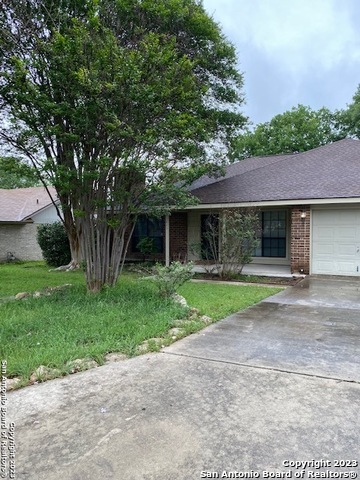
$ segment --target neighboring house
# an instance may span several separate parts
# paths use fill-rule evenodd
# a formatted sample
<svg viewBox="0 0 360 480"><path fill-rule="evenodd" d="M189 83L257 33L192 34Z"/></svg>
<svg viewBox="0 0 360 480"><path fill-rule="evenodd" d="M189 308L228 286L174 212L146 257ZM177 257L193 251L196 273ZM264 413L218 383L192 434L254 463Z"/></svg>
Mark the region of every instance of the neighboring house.
<svg viewBox="0 0 360 480"><path fill-rule="evenodd" d="M37 233L37 224L52 223L59 220L56 209L44 187L30 187L32 188L8 189L0 189L0 261L6 261L10 253L20 260L41 260L43 257L39 246L36 239ZM53 198L56 199L55 189L49 186L49 190Z"/></svg>
<svg viewBox="0 0 360 480"><path fill-rule="evenodd" d="M166 221L164 240L164 257L168 261L179 256L194 260L200 260L191 251L191 244L200 243L205 217L211 213L221 213L222 209L232 207L256 207L261 211L262 231L261 244L253 259L253 264L266 265L279 265L287 268L290 273L345 275L360 276L360 140L345 139L302 153L250 158L227 166L225 177L217 178L202 177L191 186L190 190L199 200L199 204L182 211L173 213Z"/></svg>

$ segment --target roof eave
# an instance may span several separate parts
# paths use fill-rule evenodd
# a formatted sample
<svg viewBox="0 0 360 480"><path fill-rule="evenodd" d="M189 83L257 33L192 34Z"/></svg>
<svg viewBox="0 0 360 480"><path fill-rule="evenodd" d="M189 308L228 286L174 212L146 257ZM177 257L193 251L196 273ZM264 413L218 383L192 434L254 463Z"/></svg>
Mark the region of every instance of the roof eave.
<svg viewBox="0 0 360 480"><path fill-rule="evenodd" d="M23 224L21 225L33 223L33 221L32 219L28 219L26 220L19 220L21 221L15 220L0 220L0 225L16 225Z"/></svg>
<svg viewBox="0 0 360 480"><path fill-rule="evenodd" d="M186 210L214 209L230 208L239 207L237 208L250 207L284 206L307 205L318 205L347 204L360 203L360 197L349 197L347 198L303 199L279 200L263 201L243 202L209 203L199 203L199 204L186 207Z"/></svg>

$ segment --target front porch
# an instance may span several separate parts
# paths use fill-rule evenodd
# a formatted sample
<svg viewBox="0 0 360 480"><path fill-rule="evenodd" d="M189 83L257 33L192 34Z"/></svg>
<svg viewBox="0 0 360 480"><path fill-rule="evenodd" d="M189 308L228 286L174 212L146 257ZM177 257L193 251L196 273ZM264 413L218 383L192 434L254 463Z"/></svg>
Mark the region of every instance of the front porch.
<svg viewBox="0 0 360 480"><path fill-rule="evenodd" d="M243 273L247 275L258 275L284 277L301 276L309 273L310 259L310 206L292 206L279 208L263 208L260 212L262 223L262 229L261 244L257 250L252 262L244 267ZM146 217L139 219L128 253L128 259L140 261L146 259L146 254L140 253L137 247L139 241L143 238L150 238L157 251L147 256L153 260L164 261L168 265L173 261L178 260L182 262L191 261L196 263L196 271L204 272L204 261L192 246L201 245L203 234L203 226L202 217L221 211L202 208L185 211L174 211L163 219L151 219Z"/></svg>
<svg viewBox="0 0 360 480"><path fill-rule="evenodd" d="M244 267L242 274L285 277L302 276L309 273L310 259L310 207L297 205L295 206L269 207L260 209L260 216L262 224L262 232L260 243L252 262ZM198 272L205 271L198 253L194 253L192 246L201 244L204 232L202 218L222 211L219 209L206 210L202 205L200 209L195 208L180 212L175 212L166 217L164 230L165 244L165 260L167 265L174 260L191 260L198 264L196 268Z"/></svg>

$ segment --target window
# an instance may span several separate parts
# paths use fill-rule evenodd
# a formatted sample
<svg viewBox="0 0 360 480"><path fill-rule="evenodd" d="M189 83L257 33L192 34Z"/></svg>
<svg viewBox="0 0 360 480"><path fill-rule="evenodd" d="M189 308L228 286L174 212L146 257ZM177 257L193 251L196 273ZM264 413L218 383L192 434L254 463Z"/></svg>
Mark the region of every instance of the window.
<svg viewBox="0 0 360 480"><path fill-rule="evenodd" d="M286 257L286 211L282 210L277 211L265 211L261 213L262 235L260 239L260 244L255 253L254 256L261 257L278 257L282 258Z"/></svg>
<svg viewBox="0 0 360 480"><path fill-rule="evenodd" d="M162 219L152 217L140 216L138 219L134 229L132 240L132 252L139 252L140 250L137 246L140 240L144 238L148 238L152 239L154 247L154 253L163 253L164 249L164 220Z"/></svg>

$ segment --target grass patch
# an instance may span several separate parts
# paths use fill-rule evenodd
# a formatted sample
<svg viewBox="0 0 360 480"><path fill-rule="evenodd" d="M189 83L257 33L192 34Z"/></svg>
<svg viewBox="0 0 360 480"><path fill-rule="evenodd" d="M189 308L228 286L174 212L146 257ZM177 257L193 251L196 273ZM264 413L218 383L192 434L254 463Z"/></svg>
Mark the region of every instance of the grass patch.
<svg viewBox="0 0 360 480"><path fill-rule="evenodd" d="M90 357L101 363L105 354L114 351L131 355L135 354L136 348L145 339L164 335L174 320L184 316L184 309L170 301L164 301L157 296L152 285L140 282L126 275L118 283L116 289L107 289L97 295L86 294L85 287L79 286L55 293L48 297L30 298L24 300L3 302L0 306L0 316L1 358L6 359L8 363L8 376L28 376L41 364L66 372L66 362L78 358Z"/></svg>
<svg viewBox="0 0 360 480"><path fill-rule="evenodd" d="M142 281L134 274L124 273L114 289L106 289L98 295L86 294L83 272L49 272L47 267L37 261L28 264L0 266L1 284L0 295L4 300L0 304L0 357L7 360L7 374L9 378L16 376L21 377L25 383L33 371L40 365L59 369L62 374L66 374L68 370L66 363L77 358L89 357L101 364L107 352L121 352L131 356L136 354L138 346L145 340L157 337L167 338L169 328L176 326L176 321L186 316L186 309L171 301L159 297L152 282ZM223 285L200 283L188 283L178 290L185 297L190 305L199 309L201 313L217 320L259 301L264 298L277 292L277 288L250 286ZM60 285L70 282L73 286L65 290L55 292L51 295L17 301L4 299L22 291L33 292L47 287ZM187 335L205 326L200 322L189 322L186 328Z"/></svg>
<svg viewBox="0 0 360 480"><path fill-rule="evenodd" d="M68 283L75 285L85 285L84 273L81 271L61 272L49 271L50 267L46 266L43 262L25 262L18 264L0 264L0 299L15 295L20 292L32 292L43 289L47 287L52 287Z"/></svg>
<svg viewBox="0 0 360 480"><path fill-rule="evenodd" d="M201 314L209 316L216 320L222 319L228 315L252 305L271 295L277 293L283 289L275 287L267 287L247 285L234 285L211 283L200 283L190 282L179 288L179 293L185 297L189 305L193 306L199 309Z"/></svg>

